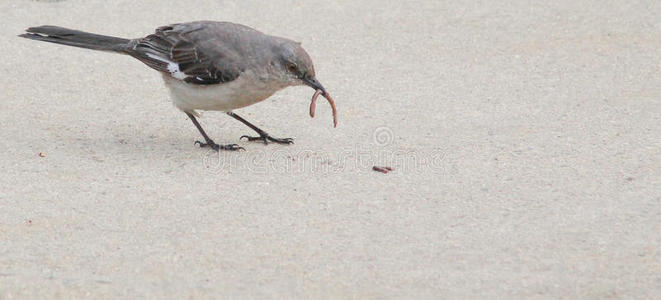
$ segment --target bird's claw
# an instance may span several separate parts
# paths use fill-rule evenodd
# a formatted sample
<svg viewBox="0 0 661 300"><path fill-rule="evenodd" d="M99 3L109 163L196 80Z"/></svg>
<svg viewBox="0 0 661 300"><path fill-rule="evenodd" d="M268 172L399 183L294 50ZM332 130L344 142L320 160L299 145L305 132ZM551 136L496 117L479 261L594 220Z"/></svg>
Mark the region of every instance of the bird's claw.
<svg viewBox="0 0 661 300"><path fill-rule="evenodd" d="M236 144L234 144L220 145L213 142L204 143L200 141L196 141L194 144L199 145L201 148L208 147L212 149L217 151L221 150L234 151L245 150L244 148Z"/></svg>
<svg viewBox="0 0 661 300"><path fill-rule="evenodd" d="M255 141L259 140L263 141L264 144L268 144L268 140L269 141L281 144L293 144L294 142L292 138L276 138L272 137L267 134L264 134L257 137L250 136L244 135L240 137L240 140L244 138L248 141Z"/></svg>

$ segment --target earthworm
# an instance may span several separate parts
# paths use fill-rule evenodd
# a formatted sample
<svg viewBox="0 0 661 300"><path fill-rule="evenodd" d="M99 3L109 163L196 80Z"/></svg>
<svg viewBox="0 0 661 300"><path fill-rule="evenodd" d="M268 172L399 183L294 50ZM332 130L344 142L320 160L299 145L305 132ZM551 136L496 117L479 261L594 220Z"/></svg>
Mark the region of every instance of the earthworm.
<svg viewBox="0 0 661 300"><path fill-rule="evenodd" d="M372 170L386 174L390 171L394 170L390 167L384 167L374 166L373 165Z"/></svg>
<svg viewBox="0 0 661 300"><path fill-rule="evenodd" d="M316 101L319 95L323 95L327 100L331 106L333 114L334 127L337 127L337 113L334 101L328 92L325 92L320 89L317 89L311 99L310 110L309 112L311 117L314 117L315 113L316 105Z"/></svg>

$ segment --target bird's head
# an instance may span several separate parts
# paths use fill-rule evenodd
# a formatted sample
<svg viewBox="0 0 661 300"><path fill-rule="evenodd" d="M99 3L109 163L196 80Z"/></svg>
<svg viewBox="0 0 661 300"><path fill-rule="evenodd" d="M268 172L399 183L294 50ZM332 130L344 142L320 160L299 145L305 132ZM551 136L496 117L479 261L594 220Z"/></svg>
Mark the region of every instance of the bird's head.
<svg viewBox="0 0 661 300"><path fill-rule="evenodd" d="M327 99L333 110L333 116L334 126L337 127L337 114L334 102L330 95L316 78L313 63L306 51L302 48L300 43L282 38L283 42L277 45L275 49L278 73L284 76L280 76L286 83L286 85L294 86L299 85L307 85L314 89L315 93L311 101L310 110L310 116L314 118L315 104L316 100L319 95L323 95Z"/></svg>
<svg viewBox="0 0 661 300"><path fill-rule="evenodd" d="M320 90L324 93L326 93L325 89L317 79L316 80L314 67L311 59L307 52L302 48L300 43L289 40L285 40L277 46L276 51L278 67L281 74L284 74L288 84L291 85L306 85L316 90Z"/></svg>

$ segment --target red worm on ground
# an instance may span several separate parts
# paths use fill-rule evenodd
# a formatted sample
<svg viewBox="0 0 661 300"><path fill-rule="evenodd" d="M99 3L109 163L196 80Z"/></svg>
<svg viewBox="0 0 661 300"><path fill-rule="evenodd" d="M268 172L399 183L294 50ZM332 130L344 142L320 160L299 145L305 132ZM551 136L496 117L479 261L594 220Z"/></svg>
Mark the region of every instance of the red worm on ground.
<svg viewBox="0 0 661 300"><path fill-rule="evenodd" d="M330 94L326 92L324 93L321 89L317 89L312 97L310 107L310 116L314 118L316 106L316 101L319 95L323 95L328 101L331 106L333 114L334 127L337 127L337 113L334 101L330 95Z"/></svg>
<svg viewBox="0 0 661 300"><path fill-rule="evenodd" d="M393 168L387 166L385 167L374 166L373 165L372 170L386 174L394 169L391 169Z"/></svg>

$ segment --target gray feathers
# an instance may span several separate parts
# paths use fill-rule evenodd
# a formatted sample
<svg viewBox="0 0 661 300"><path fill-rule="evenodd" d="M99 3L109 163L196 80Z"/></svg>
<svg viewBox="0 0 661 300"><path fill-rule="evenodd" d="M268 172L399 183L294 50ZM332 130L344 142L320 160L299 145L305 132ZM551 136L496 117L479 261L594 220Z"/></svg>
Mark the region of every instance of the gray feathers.
<svg viewBox="0 0 661 300"><path fill-rule="evenodd" d="M123 48L130 40L121 38L95 34L54 26L47 26L32 27L27 29L27 33L19 35L19 37L48 42L67 45L77 47L97 50L112 51L121 51Z"/></svg>
<svg viewBox="0 0 661 300"><path fill-rule="evenodd" d="M154 33L142 38L132 40L96 34L54 26L44 26L29 28L27 33L19 36L27 38L91 49L109 51L127 54L138 59L150 67L161 72L168 73L175 78L189 83L204 85L217 84L233 81L246 70L251 69L263 74L287 75L280 80L291 83L305 76L314 76L314 69L309 57L298 43L287 39L264 34L247 26L226 22L200 21L194 22L168 25L157 28ZM296 66L295 70L291 67L292 63Z"/></svg>

